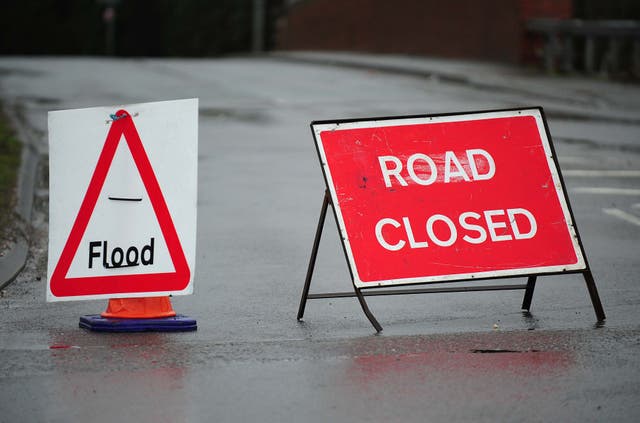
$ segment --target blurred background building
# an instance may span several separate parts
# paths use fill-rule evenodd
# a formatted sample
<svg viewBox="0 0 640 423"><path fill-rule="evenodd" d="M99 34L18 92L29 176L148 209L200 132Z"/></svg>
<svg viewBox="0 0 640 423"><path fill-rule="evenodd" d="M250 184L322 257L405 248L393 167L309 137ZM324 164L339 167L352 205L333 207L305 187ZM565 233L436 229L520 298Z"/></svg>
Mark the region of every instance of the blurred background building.
<svg viewBox="0 0 640 423"><path fill-rule="evenodd" d="M432 0L354 0L350 1L330 0L298 1L282 21L282 27L279 33L278 46L283 49L351 50L384 53L397 53L456 58L479 59L509 62L520 62L528 53L525 26L528 19L543 17L569 19L573 14L572 0L539 1L535 0L454 0L450 1Z"/></svg>
<svg viewBox="0 0 640 423"><path fill-rule="evenodd" d="M624 72L637 75L640 71L640 1L635 0L340 0L10 0L4 2L0 20L0 54L94 55L141 56L213 56L254 51L283 50L319 50L406 54L462 59L497 61L511 63L540 64L550 70Z"/></svg>
<svg viewBox="0 0 640 423"><path fill-rule="evenodd" d="M640 76L640 0L453 0L449 1L431 0L350 0L293 0L278 22L276 47L285 50L331 50L420 55L460 59L485 60L521 64L540 64L550 71L581 71Z"/></svg>

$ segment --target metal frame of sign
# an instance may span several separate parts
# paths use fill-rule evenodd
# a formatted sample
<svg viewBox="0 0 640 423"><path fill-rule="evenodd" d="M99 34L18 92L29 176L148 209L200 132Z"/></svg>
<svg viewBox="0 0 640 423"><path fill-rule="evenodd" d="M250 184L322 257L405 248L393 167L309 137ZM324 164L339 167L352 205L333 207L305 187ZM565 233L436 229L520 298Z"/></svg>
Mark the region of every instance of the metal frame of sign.
<svg viewBox="0 0 640 423"><path fill-rule="evenodd" d="M303 318L307 300L314 299L357 297L366 316L377 331L381 331L382 327L371 312L365 300L364 296L377 296L433 293L487 291L510 290L526 290L521 308L528 312L531 307L532 298L538 276L579 273L583 275L597 319L601 322L605 320L605 315L580 237L552 142L550 133L542 107L517 108L429 115L419 115L337 120L312 122L311 127L322 169L326 187L312 249L297 317L298 321ZM442 122L468 120L504 115L509 115L515 113L522 113L540 115L545 132L540 131L543 145L548 151L548 162L551 173L560 185L556 190L566 219L568 229L573 239L574 249L578 259L576 264L568 265L513 269L445 276L387 280L373 285L362 283L358 277L347 233L337 201L337 197L319 137L320 129L356 127L389 126L390 121L400 124L425 120ZM319 246L329 205L331 205L342 243L353 286L355 292L333 292L312 294L309 292ZM445 284L451 282L459 282L509 278L527 277L527 284L489 285L402 289L387 289L391 285L396 286Z"/></svg>

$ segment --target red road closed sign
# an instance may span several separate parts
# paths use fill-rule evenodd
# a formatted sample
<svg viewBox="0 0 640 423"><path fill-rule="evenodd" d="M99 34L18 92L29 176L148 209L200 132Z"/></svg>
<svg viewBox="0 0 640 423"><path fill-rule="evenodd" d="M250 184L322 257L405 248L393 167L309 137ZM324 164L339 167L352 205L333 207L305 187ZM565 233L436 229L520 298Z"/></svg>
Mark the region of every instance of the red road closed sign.
<svg viewBox="0 0 640 423"><path fill-rule="evenodd" d="M359 288L377 286L448 281L584 270L586 266L562 184L541 108L431 116L349 121L313 122L312 128L355 285Z"/></svg>

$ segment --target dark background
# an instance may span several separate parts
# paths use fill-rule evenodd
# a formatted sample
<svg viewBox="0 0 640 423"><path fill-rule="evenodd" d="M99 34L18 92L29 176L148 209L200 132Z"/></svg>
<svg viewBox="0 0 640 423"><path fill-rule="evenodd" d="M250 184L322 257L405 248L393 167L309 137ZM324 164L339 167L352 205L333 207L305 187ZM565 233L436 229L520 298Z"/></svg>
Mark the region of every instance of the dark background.
<svg viewBox="0 0 640 423"><path fill-rule="evenodd" d="M252 15L252 0L121 0L113 7L116 11L113 52L119 56L211 56L248 51L251 47ZM109 7L106 1L94 0L12 0L3 3L0 13L0 54L94 55L106 54L107 25L103 18L104 10ZM273 14L280 11L281 0L269 0L267 4L266 32L272 33ZM271 48L270 37L265 37L267 48Z"/></svg>
<svg viewBox="0 0 640 423"><path fill-rule="evenodd" d="M119 0L115 6L116 18L113 22L113 43L110 53L119 56L213 56L246 52L251 49L253 0ZM4 0L0 14L0 54L41 55L101 55L109 53L107 25L103 17L105 8L109 7L110 0ZM571 17L585 19L640 19L640 0L535 0L539 4L556 5L570 3ZM283 23L292 12L323 2L316 0L265 0L264 46L267 51L278 48L278 32L283 32ZM363 3L359 0L337 0L342 5ZM450 22L459 25L460 16L450 16ZM412 10L399 10L393 13L412 15ZM485 20L491 20L491 15L473 13ZM495 16L496 25L510 24ZM447 15L439 17L442 25L447 26ZM304 27L304 32L313 32L313 28ZM477 2L477 8L483 9L483 2ZM505 0L506 7L510 7L510 1ZM393 1L387 5L394 8Z"/></svg>

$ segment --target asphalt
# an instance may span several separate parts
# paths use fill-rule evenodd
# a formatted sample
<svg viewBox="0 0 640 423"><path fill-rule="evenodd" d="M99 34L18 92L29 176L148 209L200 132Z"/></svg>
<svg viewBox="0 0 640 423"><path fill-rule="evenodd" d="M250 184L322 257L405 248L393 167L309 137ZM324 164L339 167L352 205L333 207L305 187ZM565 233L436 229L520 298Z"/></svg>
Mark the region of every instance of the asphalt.
<svg viewBox="0 0 640 423"><path fill-rule="evenodd" d="M46 166L42 159L33 203L30 254L25 267L0 300L0 421L330 421L635 421L640 413L640 346L638 270L638 187L639 88L635 86L577 77L549 76L508 66L394 56L299 54L299 61L284 57L181 60L74 58L0 58L0 93L37 144L36 150L46 158L46 110L190 97L200 97L199 212L195 295L173 299L175 310L198 319L198 332L179 334L98 335L77 328L78 316L104 310L104 301L46 304L47 201ZM521 292L423 295L370 299L368 303L386 329L377 336L353 299L311 301L301 323L295 317L324 187L308 124L315 119L447 112L544 105L577 221L608 317L604 325L597 323L582 279L576 275L540 278L530 314L520 312ZM349 290L348 273L333 220L328 218L313 283L313 290ZM334 63L342 56L378 64ZM420 71L401 72L411 64Z"/></svg>
<svg viewBox="0 0 640 423"><path fill-rule="evenodd" d="M422 78L489 91L493 90L559 101L560 105L547 106L546 111L549 115L596 121L632 123L640 123L640 118L636 111L640 106L639 96L624 95L624 87L607 81L582 78L566 78L540 75L539 71L505 64L395 55L375 55L363 53L317 52L274 52L266 57L275 60L326 66L334 66ZM4 107L24 146L18 180L16 211L22 222L30 222L38 163L47 156L42 140L37 139L42 132L29 131L15 108ZM0 289L11 283L25 266L28 254L28 235L23 230L17 241L0 257ZM607 108L592 108L596 96L598 103L618 104L623 107ZM638 147L633 139L629 147L633 149Z"/></svg>
<svg viewBox="0 0 640 423"><path fill-rule="evenodd" d="M588 78L577 75L550 75L542 73L536 68L490 62L470 61L398 55L380 55L361 53L321 52L294 52L275 52L272 57L282 60L289 60L295 63L307 63L317 65L334 66L422 78L440 82L455 86L464 86L480 92L505 94L519 99L524 98L535 99L543 103L548 114L560 117L635 123L640 121L636 111L640 104L637 96L629 95L638 89L632 85L619 84L603 78ZM609 104L615 107L601 107Z"/></svg>
<svg viewBox="0 0 640 423"><path fill-rule="evenodd" d="M573 78L569 81L565 78L541 76L538 70L530 69L504 64L395 55L375 55L363 53L319 52L275 52L265 57L275 60L326 66L334 66L431 79L455 85L461 85L487 91L493 90L560 101L561 105L548 106L546 112L551 115L580 119L600 120L627 123L640 123L640 118L636 111L640 106L639 96L624 96L624 86L613 84L605 80L595 81L591 78ZM42 140L36 139L43 134L28 129L15 108L4 107L24 146L18 180L16 212L23 222L30 222L38 163L47 156ZM0 258L0 289L11 283L25 266L28 254L28 236L24 232ZM592 108L596 96L599 103L619 104L624 107L608 108ZM630 148L638 147L634 141ZM628 104L632 108L624 110Z"/></svg>

